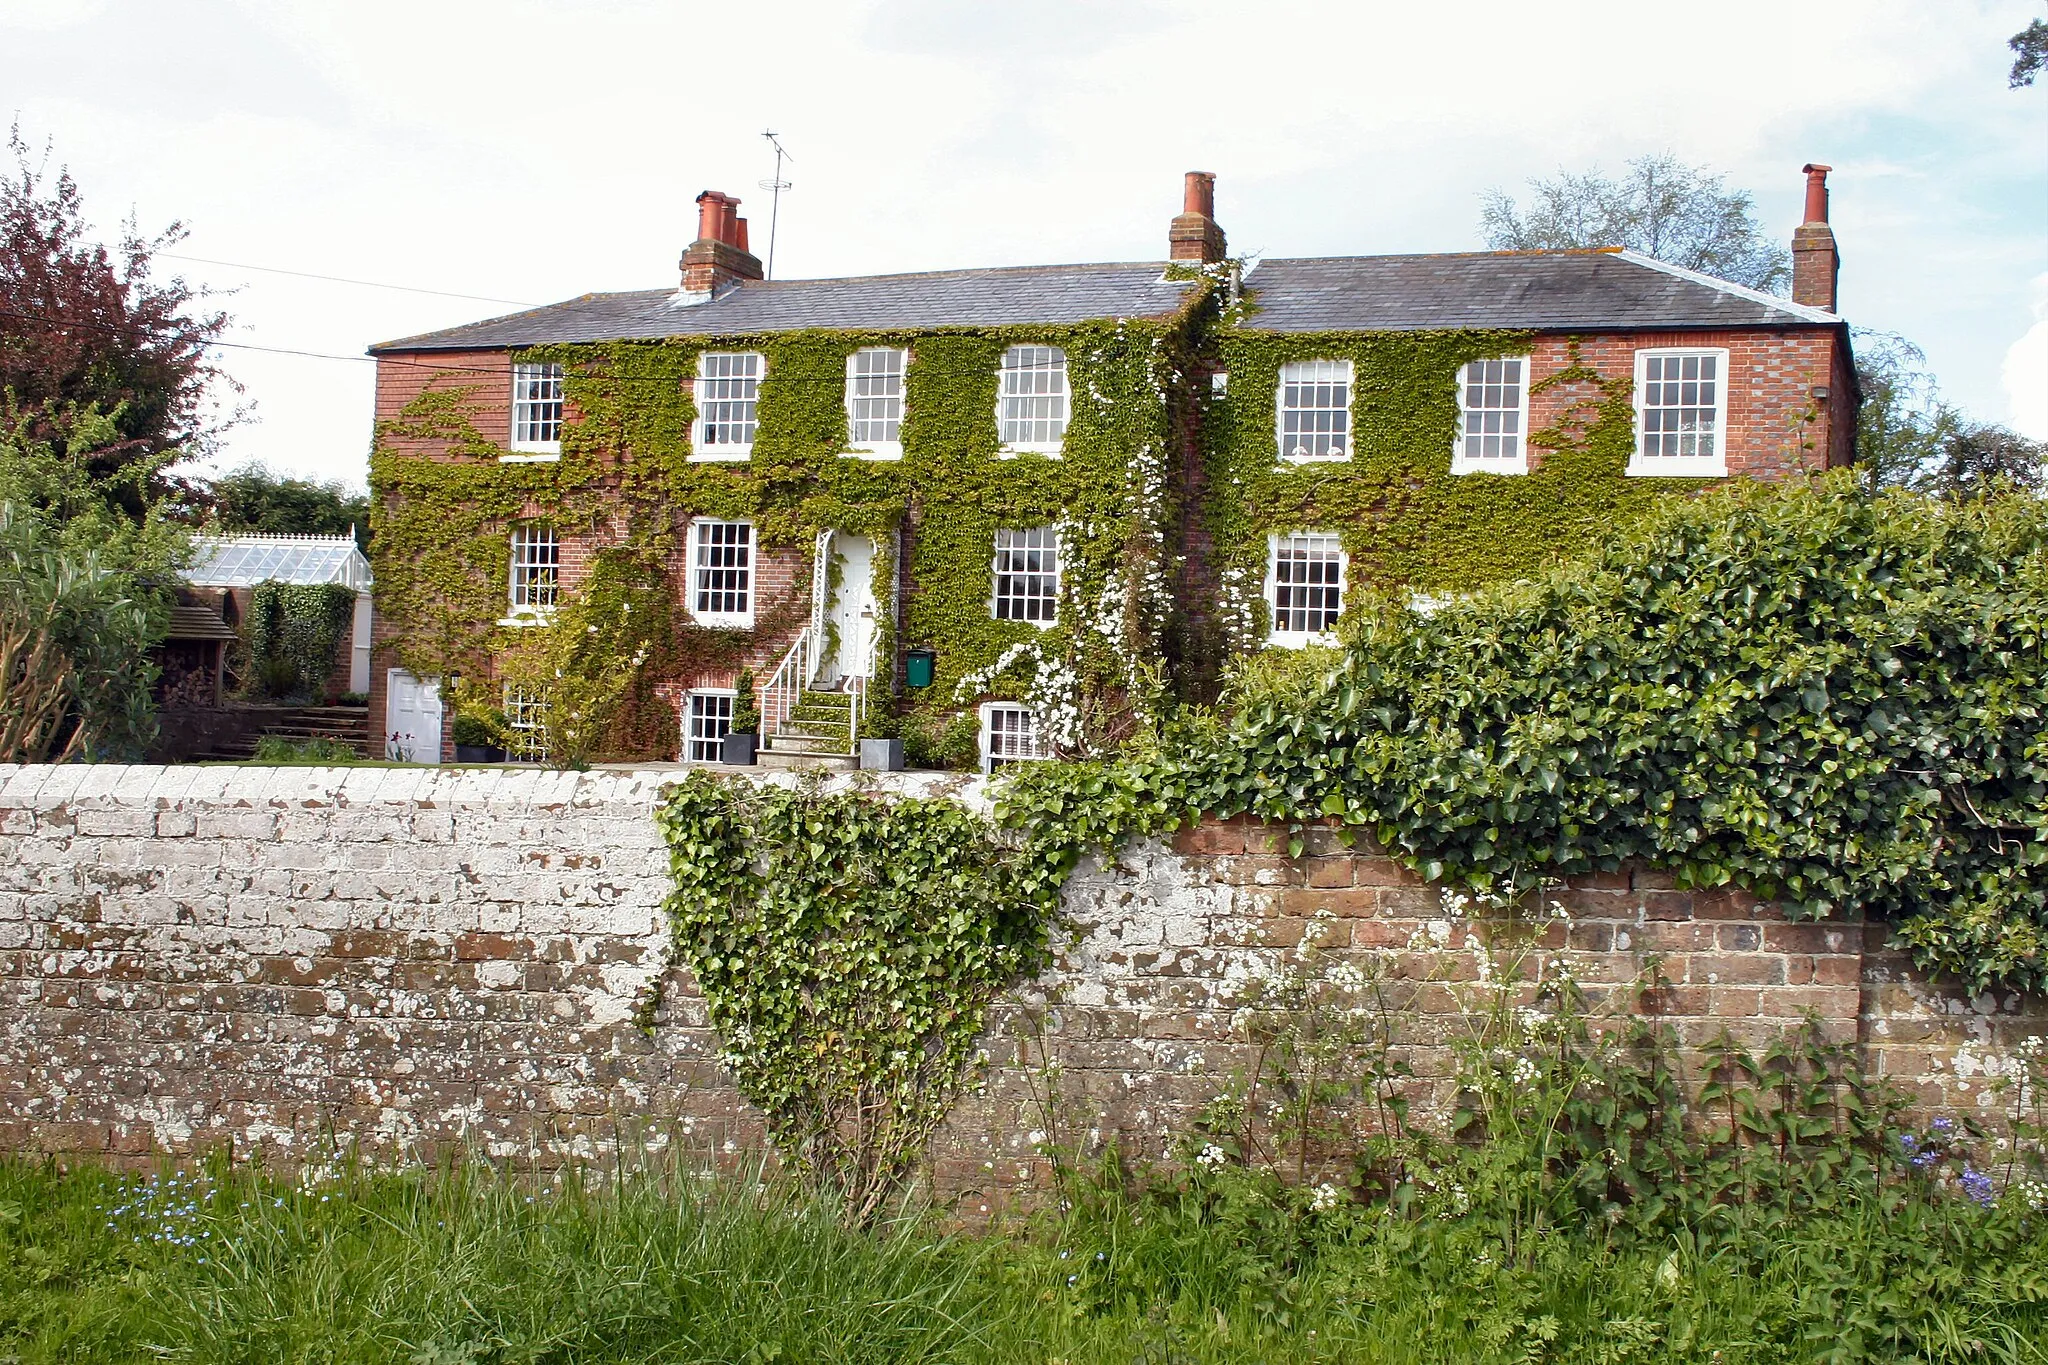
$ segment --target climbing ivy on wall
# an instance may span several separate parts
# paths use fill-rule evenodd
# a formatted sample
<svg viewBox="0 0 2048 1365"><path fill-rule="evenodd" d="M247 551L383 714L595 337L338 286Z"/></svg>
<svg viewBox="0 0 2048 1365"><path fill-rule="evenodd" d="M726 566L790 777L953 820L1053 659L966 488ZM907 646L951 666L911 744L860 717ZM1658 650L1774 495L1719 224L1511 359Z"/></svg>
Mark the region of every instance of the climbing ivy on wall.
<svg viewBox="0 0 2048 1365"><path fill-rule="evenodd" d="M522 515L548 519L569 536L592 535L653 575L681 575L690 518L751 519L760 546L810 548L822 529L874 538L876 596L886 605L897 574L893 541L905 529L914 590L877 646L885 665L900 641L937 650L936 686L902 702L912 711L946 712L982 696L1026 698L1067 691L1092 699L1082 714L1114 736L1133 710L1159 701L1153 657L1170 602L1164 542L1172 521L1169 387L1193 309L1171 319L935 332L803 331L765 336L543 346L516 358L564 366L566 399L582 419L564 426L560 463L502 463L505 447L480 433L465 413L476 387L458 378L429 390L380 431L372 466L379 589L403 665L423 676L486 673L514 638L495 624L506 608L507 531ZM995 418L1000 355L1009 344L1054 344L1066 351L1073 410L1061 455L1001 455ZM692 381L700 351L746 349L766 356L756 439L747 462L691 461ZM1047 525L1062 528L1062 602L1057 626L992 620L988 605L995 530ZM909 348L901 460L851 458L843 399L847 356L874 345ZM754 637L790 630L809 612L807 582L781 601L759 600L754 632L712 631L680 623L673 648L650 652L652 674L633 685L643 698L661 681L731 664ZM622 747L661 754L675 748L673 714L663 735L617 735ZM445 449L445 459L403 450L414 442Z"/></svg>
<svg viewBox="0 0 2048 1365"><path fill-rule="evenodd" d="M659 817L670 849L674 891L668 902L675 954L692 971L724 1046L723 1060L742 1092L764 1112L776 1150L805 1178L838 1194L856 1219L869 1220L915 1165L955 1097L996 994L1043 961L1047 934L1070 859L1034 843L1003 838L992 824L947 798L892 801L880 795L758 785L695 772L671 790Z"/></svg>
<svg viewBox="0 0 2048 1365"><path fill-rule="evenodd" d="M243 630L252 672L267 692L280 697L318 691L335 668L336 651L353 618L356 596L353 590L341 584L291 584L270 580L254 586Z"/></svg>
<svg viewBox="0 0 2048 1365"><path fill-rule="evenodd" d="M1532 395L1559 389L1574 396L1563 421L1529 434L1533 468L1527 475L1451 474L1451 458L1458 425L1457 372L1467 361L1528 353L1531 333L1480 330L1349 333L1258 333L1255 290L1232 325L1213 333L1209 363L1227 374L1227 389L1205 400L1202 428L1206 481L1202 520L1214 542L1221 597L1212 652L1231 653L1259 646L1270 624L1264 593L1269 536L1297 531L1340 532L1355 585L1449 594L1524 576L1598 542L1607 529L1632 523L1664 497L1700 489L1705 480L1628 478L1624 473L1633 447L1633 377L1604 377L1573 352L1567 369L1532 384ZM1353 365L1351 458L1294 464L1277 458L1276 422L1281 366L1307 360L1348 360ZM1350 618L1364 598L1352 592Z"/></svg>

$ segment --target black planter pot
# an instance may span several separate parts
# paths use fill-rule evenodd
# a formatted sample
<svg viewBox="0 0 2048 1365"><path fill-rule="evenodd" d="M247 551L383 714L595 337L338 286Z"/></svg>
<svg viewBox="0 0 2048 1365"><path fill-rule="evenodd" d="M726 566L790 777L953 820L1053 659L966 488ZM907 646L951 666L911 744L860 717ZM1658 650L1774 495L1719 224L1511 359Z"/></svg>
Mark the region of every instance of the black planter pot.
<svg viewBox="0 0 2048 1365"><path fill-rule="evenodd" d="M505 761L507 755L504 749L493 746L479 746L458 744L454 746L455 760L460 763L500 763Z"/></svg>
<svg viewBox="0 0 2048 1365"><path fill-rule="evenodd" d="M759 738L756 733L729 733L722 739L721 760L723 764L736 766L750 766L755 764Z"/></svg>

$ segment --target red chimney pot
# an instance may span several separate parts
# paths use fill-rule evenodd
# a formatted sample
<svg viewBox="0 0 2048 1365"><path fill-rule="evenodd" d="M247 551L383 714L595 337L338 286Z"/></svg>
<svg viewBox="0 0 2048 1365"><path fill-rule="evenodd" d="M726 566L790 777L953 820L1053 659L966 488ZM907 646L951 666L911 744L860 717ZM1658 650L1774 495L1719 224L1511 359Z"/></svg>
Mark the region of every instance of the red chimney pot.
<svg viewBox="0 0 2048 1365"><path fill-rule="evenodd" d="M1802 167L1807 177L1806 192L1805 223L1828 223L1828 193L1826 178L1832 167L1824 164L1810 163Z"/></svg>

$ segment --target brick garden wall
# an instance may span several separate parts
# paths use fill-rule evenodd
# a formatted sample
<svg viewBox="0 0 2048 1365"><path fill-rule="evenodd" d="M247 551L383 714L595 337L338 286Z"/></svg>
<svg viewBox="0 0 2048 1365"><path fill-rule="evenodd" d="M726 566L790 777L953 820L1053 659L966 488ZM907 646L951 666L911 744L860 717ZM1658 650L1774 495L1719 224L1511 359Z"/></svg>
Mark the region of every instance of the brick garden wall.
<svg viewBox="0 0 2048 1365"><path fill-rule="evenodd" d="M665 856L651 817L662 774L476 770L0 766L0 1147L131 1161L222 1147L289 1160L322 1152L334 1132L386 1153L471 1143L497 1158L546 1167L648 1145L730 1155L759 1144L759 1118L732 1091L685 975L670 979L653 1039L631 1017L661 968ZM1033 1143L1047 1123L1032 1070L1041 1041L1062 1068L1057 1108L1131 1154L1156 1154L1245 1057L1232 1017L1247 978L1291 952L1313 924L1333 956L1383 955L1395 969L1470 977L1462 925L1442 925L1453 949L1436 958L1415 948L1445 915L1439 895L1384 858L1341 851L1319 830L1302 858L1287 858L1280 832L1233 820L1083 867L1066 893L1072 935L1052 973L1000 1005L985 1044L992 1064L979 1091L964 1097L934 1153L938 1183L957 1196L987 1199L1034 1176ZM1792 924L1740 893L1683 893L1650 871L1587 879L1563 892L1573 923L1553 926L1551 943L1589 984L1633 981L1658 954L1667 984L1646 1001L1695 1043L1727 1027L1760 1039L1811 1010L1930 1110L1986 1111L1995 1104L1985 1081L2021 1036L2048 1030L2048 1014L2011 996L1966 997L1921 979L1862 924ZM1419 1108L1448 1098L1447 1058L1425 1045L1414 1053ZM934 774L886 778L899 791L984 799L980 784ZM1451 1008L1451 991L1436 984L1420 1000L1425 1011Z"/></svg>

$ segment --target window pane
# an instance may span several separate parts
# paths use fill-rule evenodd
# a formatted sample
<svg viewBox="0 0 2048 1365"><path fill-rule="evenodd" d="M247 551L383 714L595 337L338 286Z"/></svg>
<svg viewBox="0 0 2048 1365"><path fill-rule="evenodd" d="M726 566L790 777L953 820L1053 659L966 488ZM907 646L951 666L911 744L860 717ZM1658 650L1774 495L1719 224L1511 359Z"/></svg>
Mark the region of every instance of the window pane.
<svg viewBox="0 0 2048 1365"><path fill-rule="evenodd" d="M1521 410L1524 397L1522 358L1505 358L1467 363L1461 376L1460 455L1468 461L1518 465L1522 458Z"/></svg>
<svg viewBox="0 0 2048 1365"><path fill-rule="evenodd" d="M1004 445L1058 445L1063 439L1068 419L1066 359L1060 348L1037 346L1013 346L1006 351L1001 362L999 394L999 434Z"/></svg>
<svg viewBox="0 0 2048 1365"><path fill-rule="evenodd" d="M559 442L563 418L562 369L560 365L517 364L513 368L513 442L515 446L527 446Z"/></svg>
<svg viewBox="0 0 2048 1365"><path fill-rule="evenodd" d="M557 534L553 527L542 523L529 523L514 528L511 539L510 600L515 609L537 610L555 607L558 598L560 550Z"/></svg>
<svg viewBox="0 0 2048 1365"><path fill-rule="evenodd" d="M1059 590L1059 551L1055 528L1035 528L1026 530L998 530L994 543L992 612L996 619L1050 624L1056 621Z"/></svg>
<svg viewBox="0 0 2048 1365"><path fill-rule="evenodd" d="M908 353L899 349L874 348L856 352L849 358L847 395L850 439L856 445L899 443L903 398L903 380Z"/></svg>
<svg viewBox="0 0 2048 1365"><path fill-rule="evenodd" d="M686 756L690 761L707 762L718 761L722 754L722 741L730 731L734 697L728 694L692 693L689 697L686 738L687 743Z"/></svg>
<svg viewBox="0 0 2048 1365"><path fill-rule="evenodd" d="M1293 459L1344 458L1349 454L1351 366L1349 361L1293 362L1282 367L1280 403L1280 447L1282 455Z"/></svg>
<svg viewBox="0 0 2048 1365"><path fill-rule="evenodd" d="M699 376L694 389L699 412L699 447L731 449L751 446L756 436L759 387L764 360L758 353L728 353L706 352L699 356Z"/></svg>
<svg viewBox="0 0 2048 1365"><path fill-rule="evenodd" d="M1324 534L1294 534L1281 539L1276 547L1273 578L1273 631L1286 634L1321 634L1333 629L1342 609L1343 580L1341 546L1337 536Z"/></svg>
<svg viewBox="0 0 2048 1365"><path fill-rule="evenodd" d="M1644 356L1640 448L1642 457L1712 460L1718 453L1718 408L1721 394L1718 379L1718 355L1667 353Z"/></svg>
<svg viewBox="0 0 2048 1365"><path fill-rule="evenodd" d="M698 522L693 546L694 606L695 614L745 616L751 611L751 525L744 522Z"/></svg>

